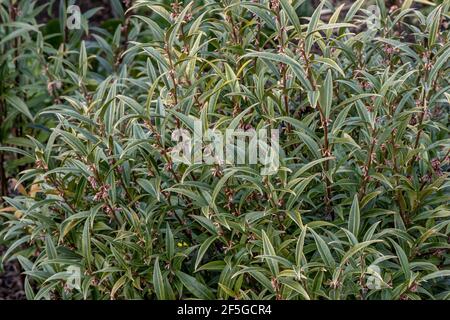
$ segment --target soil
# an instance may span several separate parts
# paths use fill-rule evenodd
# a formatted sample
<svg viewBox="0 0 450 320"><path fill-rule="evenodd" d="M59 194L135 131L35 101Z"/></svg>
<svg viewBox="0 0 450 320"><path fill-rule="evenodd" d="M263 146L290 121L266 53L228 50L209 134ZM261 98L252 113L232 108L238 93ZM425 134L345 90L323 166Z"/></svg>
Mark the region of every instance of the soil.
<svg viewBox="0 0 450 320"><path fill-rule="evenodd" d="M26 298L23 286L23 277L21 273L22 271L19 264L16 259L5 264L2 270L0 267L0 300L23 300ZM6 250L6 247L0 245L0 258Z"/></svg>

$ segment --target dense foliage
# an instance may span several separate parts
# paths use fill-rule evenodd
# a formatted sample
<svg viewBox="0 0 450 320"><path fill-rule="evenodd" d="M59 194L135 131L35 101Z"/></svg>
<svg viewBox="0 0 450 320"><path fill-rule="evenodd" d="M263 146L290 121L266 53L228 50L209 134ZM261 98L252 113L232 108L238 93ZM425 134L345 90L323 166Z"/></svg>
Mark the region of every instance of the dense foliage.
<svg viewBox="0 0 450 320"><path fill-rule="evenodd" d="M33 1L0 1L1 105L1 166L15 153L19 155L6 170L23 169L15 184L21 195L5 197L0 235L10 246L2 260L18 258L24 270L26 292L28 299L118 299L125 298L174 299L446 299L450 297L449 238L449 158L448 117L450 101L449 1L439 4L404 0L400 6L386 6L384 1L357 1L336 6L325 0L307 17L303 1L274 0L248 1L192 1L164 3L146 0L112 2L117 18L99 26L87 23L97 10L85 11L81 30L64 29L68 13L61 9L61 31L50 31L51 24L37 24L36 17L47 6L37 7ZM261 165L179 164L171 158L173 130L180 128L192 131L195 118L206 128L227 129L271 128L280 130L280 169L273 175L261 175ZM80 291L66 286L71 265L82 269Z"/></svg>

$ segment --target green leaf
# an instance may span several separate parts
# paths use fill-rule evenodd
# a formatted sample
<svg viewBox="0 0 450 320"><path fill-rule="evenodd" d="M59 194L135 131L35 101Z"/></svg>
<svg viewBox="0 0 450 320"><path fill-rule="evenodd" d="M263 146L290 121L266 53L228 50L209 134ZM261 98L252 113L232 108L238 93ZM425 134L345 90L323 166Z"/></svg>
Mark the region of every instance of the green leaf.
<svg viewBox="0 0 450 320"><path fill-rule="evenodd" d="M360 210L359 205L358 196L355 194L350 211L349 215L348 228L353 234L356 237L358 237L360 226Z"/></svg>
<svg viewBox="0 0 450 320"><path fill-rule="evenodd" d="M317 57L312 61L315 62L316 62L324 64L329 66L337 71L344 77L345 77L345 74L341 67L334 61L332 59L323 57Z"/></svg>
<svg viewBox="0 0 450 320"><path fill-rule="evenodd" d="M332 269L334 269L336 265L336 263L327 244L320 235L317 234L314 230L310 228L310 230L313 235L319 254L326 266Z"/></svg>
<svg viewBox="0 0 450 320"><path fill-rule="evenodd" d="M82 235L82 252L83 256L86 260L86 263L89 269L90 269L92 262L91 240L90 231L90 220L88 217L85 222Z"/></svg>
<svg viewBox="0 0 450 320"><path fill-rule="evenodd" d="M289 279L284 278L280 278L279 281L281 283L284 285L300 294L305 300L310 300L310 298L307 292L301 285L299 282Z"/></svg>
<svg viewBox="0 0 450 320"><path fill-rule="evenodd" d="M198 252L194 267L195 271L198 271L198 267L204 255L212 243L215 243L213 242L219 238L216 236L211 236L201 244L201 245Z"/></svg>
<svg viewBox="0 0 450 320"><path fill-rule="evenodd" d="M215 298L211 291L210 291L208 287L201 283L195 278L187 274L180 271L176 271L176 275L181 282L183 283L184 287L196 297L200 299L209 300L211 300Z"/></svg>
<svg viewBox="0 0 450 320"><path fill-rule="evenodd" d="M397 242L392 241L392 243L394 246L397 254L397 258L398 258L400 262L401 268L405 277L407 280L411 279L412 274L407 255L401 247L401 246L396 243Z"/></svg>
<svg viewBox="0 0 450 320"><path fill-rule="evenodd" d="M111 290L110 296L113 297L115 297L118 290L120 290L121 287L123 287L127 280L127 275L124 275L118 279L114 284Z"/></svg>
<svg viewBox="0 0 450 320"><path fill-rule="evenodd" d="M173 234L170 227L168 223L166 223L166 229L165 242L166 246L167 256L169 259L170 260L174 257L175 249L175 243Z"/></svg>
<svg viewBox="0 0 450 320"><path fill-rule="evenodd" d="M299 36L302 34L302 30L299 18L295 10L292 6L288 0L280 0L281 5L283 9L286 13L290 21L296 30ZM297 6L301 5L304 1L305 0L302 0Z"/></svg>
<svg viewBox="0 0 450 320"><path fill-rule="evenodd" d="M323 112L324 112L325 118L326 119L330 119L332 100L333 92L333 88L332 75L330 70L328 70L326 78L320 89L319 103Z"/></svg>
<svg viewBox="0 0 450 320"><path fill-rule="evenodd" d="M295 255L296 263L297 267L300 267L301 265L301 260L303 255L304 245L307 230L307 226L304 226L301 230L300 236L299 236L297 241Z"/></svg>
<svg viewBox="0 0 450 320"><path fill-rule="evenodd" d="M28 118L32 122L34 122L34 118L25 102L20 98L17 96L6 95L5 98L8 104L15 108L17 110Z"/></svg>
<svg viewBox="0 0 450 320"><path fill-rule="evenodd" d="M264 255L271 256L276 256L276 254L274 249L269 239L264 230L262 230L263 253ZM272 274L275 276L277 276L279 272L279 269L278 262L273 259L265 258L266 261Z"/></svg>
<svg viewBox="0 0 450 320"><path fill-rule="evenodd" d="M421 277L423 278L419 281L424 281L433 280L431 279L439 278L450 277L450 270L440 270L435 272L425 275L427 276Z"/></svg>
<svg viewBox="0 0 450 320"><path fill-rule="evenodd" d="M312 86L308 79L308 78L301 64L296 61L290 57L284 54L276 54L269 52L251 52L245 55L241 58L257 57L274 61L283 63L291 67L298 80L301 82L306 90L312 90Z"/></svg>
<svg viewBox="0 0 450 320"><path fill-rule="evenodd" d="M163 277L160 269L159 262L159 257L156 257L154 265L153 274L153 282L154 288L156 295L159 300L164 300L167 298L164 283Z"/></svg>
<svg viewBox="0 0 450 320"><path fill-rule="evenodd" d="M323 7L325 2L321 0L321 2L312 15L307 29L307 36L305 40L305 52L307 56L309 55L313 44L314 38L314 31L317 27L319 22Z"/></svg>

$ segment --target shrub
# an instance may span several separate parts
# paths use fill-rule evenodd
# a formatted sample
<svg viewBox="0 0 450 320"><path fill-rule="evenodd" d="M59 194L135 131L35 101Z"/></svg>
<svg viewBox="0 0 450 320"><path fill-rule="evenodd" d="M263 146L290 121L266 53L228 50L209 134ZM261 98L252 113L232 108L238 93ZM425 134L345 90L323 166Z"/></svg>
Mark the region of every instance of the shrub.
<svg viewBox="0 0 450 320"><path fill-rule="evenodd" d="M11 243L4 259L17 256L25 272L27 298L88 299L148 298L153 299L445 299L449 297L449 181L447 171L449 159L448 120L450 50L448 24L449 1L423 11L406 0L401 8L387 8L383 1L375 1L379 15L367 22L368 4L363 1L335 8L323 1L308 18L298 15L302 1L212 1L163 4L154 1L140 0L126 6L122 24L111 33L106 29L91 30L89 37L46 55L48 62L59 56L59 77L65 88L54 96L55 101L38 115L56 121L46 142L31 138L33 153L10 148L35 161L35 167L23 171L18 183L29 185L26 196L4 198L14 212L2 214L7 220L3 235ZM204 129L279 129L280 164L275 174L261 175L262 164L188 164L175 162L172 152L177 145L171 134L179 128L191 133L196 119ZM80 291L67 286L72 266L82 270Z"/></svg>

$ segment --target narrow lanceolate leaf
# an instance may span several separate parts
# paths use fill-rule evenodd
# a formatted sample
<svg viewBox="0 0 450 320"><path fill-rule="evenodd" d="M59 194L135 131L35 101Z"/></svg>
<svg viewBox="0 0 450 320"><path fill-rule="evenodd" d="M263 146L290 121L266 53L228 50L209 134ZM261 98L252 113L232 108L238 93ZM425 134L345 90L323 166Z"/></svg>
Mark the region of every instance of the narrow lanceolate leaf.
<svg viewBox="0 0 450 320"><path fill-rule="evenodd" d="M197 270L199 265L201 262L203 257L208 249L211 245L218 237L216 236L211 236L201 244L199 249L195 263L194 269Z"/></svg>
<svg viewBox="0 0 450 320"><path fill-rule="evenodd" d="M90 224L90 219L86 219L83 230L82 237L82 251L83 255L86 260L87 266L90 268L92 261L92 254L91 245Z"/></svg>
<svg viewBox="0 0 450 320"><path fill-rule="evenodd" d="M160 269L159 262L159 258L157 257L154 264L153 275L153 282L154 288L156 295L159 300L164 300L167 298L164 286L164 282L162 274Z"/></svg>
<svg viewBox="0 0 450 320"><path fill-rule="evenodd" d="M310 297L307 292L304 288L299 282L289 279L284 278L280 278L279 282L291 289L300 294L301 297L306 300L310 300Z"/></svg>
<svg viewBox="0 0 450 320"><path fill-rule="evenodd" d="M308 56L310 52L314 42L314 35L313 31L317 28L319 22L323 7L325 2L323 0L316 9L311 17L310 21L308 25L307 32L306 31L307 36L305 40L305 52Z"/></svg>
<svg viewBox="0 0 450 320"><path fill-rule="evenodd" d="M175 243L173 234L171 229L168 223L166 225L166 232L165 239L167 254L168 258L171 259L173 258L175 251Z"/></svg>
<svg viewBox="0 0 450 320"><path fill-rule="evenodd" d="M300 267L303 254L304 244L307 230L307 226L305 225L302 229L297 241L295 254L296 262L297 267Z"/></svg>
<svg viewBox="0 0 450 320"><path fill-rule="evenodd" d="M8 95L5 97L8 104L27 117L32 122L34 122L34 118L25 102L20 98L17 96Z"/></svg>
<svg viewBox="0 0 450 320"><path fill-rule="evenodd" d="M436 79L437 76L439 72L447 66L449 65L450 57L450 45L448 48L437 57L436 61L432 67L431 71L430 71L428 83L431 85Z"/></svg>
<svg viewBox="0 0 450 320"><path fill-rule="evenodd" d="M191 2L187 4L183 10L178 16L176 21L167 41L168 41L168 48L172 48L176 38L178 35L179 29L183 27L182 25L184 24L184 19L194 2Z"/></svg>
<svg viewBox="0 0 450 320"><path fill-rule="evenodd" d="M56 0L59 14L48 10L49 19L60 21L56 36L51 24L41 24L39 1L0 0L0 246L7 247L0 259L6 264L17 258L24 275L23 289L28 299L224 299L259 300L278 299L310 300L450 299L448 258L450 223L448 108L450 104L450 47L448 25L450 0L356 0L352 1L258 0L197 1L111 0L112 12L102 12L119 20L100 23L96 8L86 11L73 31L77 0ZM365 150L370 150L370 177L361 186L360 170L368 160ZM72 265L81 268L80 288L69 290L73 273ZM268 147L278 147L278 153L266 155Z"/></svg>
<svg viewBox="0 0 450 320"><path fill-rule="evenodd" d="M79 64L80 70L80 74L82 78L85 78L87 74L88 66L88 60L86 48L85 43L85 41L82 41L80 47Z"/></svg>
<svg viewBox="0 0 450 320"><path fill-rule="evenodd" d="M348 229L352 232L355 237L358 237L360 226L360 219L361 219L360 215L360 211L358 197L359 196L355 195L350 209L348 224Z"/></svg>
<svg viewBox="0 0 450 320"><path fill-rule="evenodd" d="M441 270L425 275L427 276L422 277L421 281L427 281L438 278L449 278L450 276L450 270Z"/></svg>
<svg viewBox="0 0 450 320"><path fill-rule="evenodd" d="M353 2L352 6L351 6L346 15L344 19L345 22L351 21L355 15L360 9L364 3L365 0L360 0Z"/></svg>
<svg viewBox="0 0 450 320"><path fill-rule="evenodd" d="M396 242L392 241L393 246L394 245L397 256L400 263L401 269L403 273L403 274L407 280L411 279L412 274L408 258L405 252L400 245L399 246Z"/></svg>
<svg viewBox="0 0 450 320"><path fill-rule="evenodd" d="M271 256L276 256L276 254L271 242L264 230L262 230L263 253L264 255ZM274 276L278 275L279 271L278 262L273 259L269 259L267 258L265 259L269 267L271 272Z"/></svg>
<svg viewBox="0 0 450 320"><path fill-rule="evenodd" d="M115 298L116 294L125 284L127 280L127 275L124 275L116 281L113 286L110 294L111 298Z"/></svg>
<svg viewBox="0 0 450 320"><path fill-rule="evenodd" d="M438 7L437 9L436 7L434 14L434 18L430 21L432 21L429 27L428 47L431 49L434 45L436 42L436 37L438 36L439 28L441 21L441 19L440 19L442 7Z"/></svg>
<svg viewBox="0 0 450 320"><path fill-rule="evenodd" d="M302 30L299 18L295 10L292 6L288 0L280 0L281 5L283 9L286 13L290 21L294 27L297 33L300 35L302 34ZM300 1L303 2L305 1Z"/></svg>
<svg viewBox="0 0 450 320"><path fill-rule="evenodd" d="M214 299L214 296L210 290L210 289L200 282L195 278L183 272L177 270L176 275L179 280L183 283L184 287L196 297L200 299L204 299L206 300L210 299Z"/></svg>
<svg viewBox="0 0 450 320"><path fill-rule="evenodd" d="M330 119L332 100L333 92L333 88L332 75L330 70L329 70L325 79L325 80L320 89L319 102L321 108L324 114L325 118L326 119Z"/></svg>
<svg viewBox="0 0 450 320"><path fill-rule="evenodd" d="M334 270L336 263L327 244L323 238L319 235L312 229L310 227L310 230L313 235L316 245L317 249L322 260L326 266Z"/></svg>
<svg viewBox="0 0 450 320"><path fill-rule="evenodd" d="M274 61L283 63L291 67L298 80L300 81L306 90L312 90L312 86L308 79L308 78L301 64L290 57L284 54L276 54L269 52L250 52L241 58L250 57L257 57Z"/></svg>
<svg viewBox="0 0 450 320"><path fill-rule="evenodd" d="M341 75L345 78L345 74L341 67L334 61L331 59L323 57L318 57L316 58L315 58L314 62L318 62L329 66L337 71Z"/></svg>

